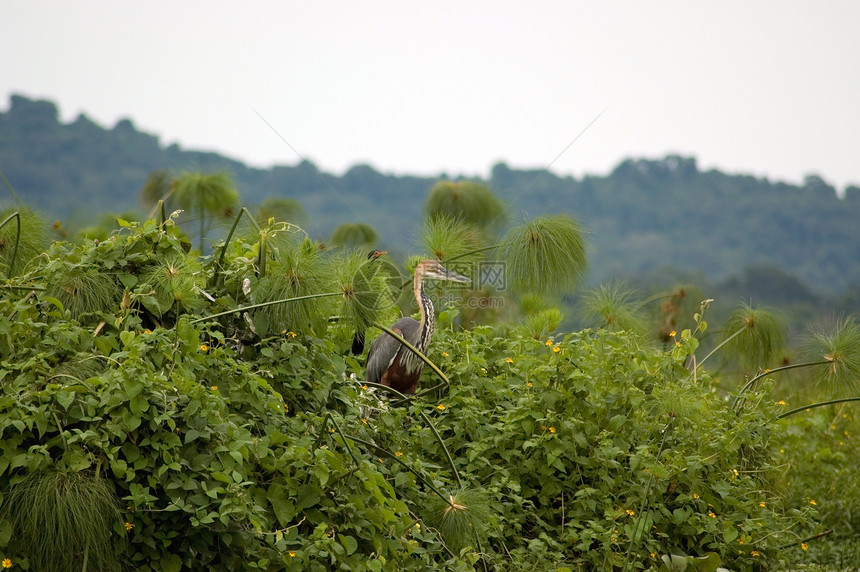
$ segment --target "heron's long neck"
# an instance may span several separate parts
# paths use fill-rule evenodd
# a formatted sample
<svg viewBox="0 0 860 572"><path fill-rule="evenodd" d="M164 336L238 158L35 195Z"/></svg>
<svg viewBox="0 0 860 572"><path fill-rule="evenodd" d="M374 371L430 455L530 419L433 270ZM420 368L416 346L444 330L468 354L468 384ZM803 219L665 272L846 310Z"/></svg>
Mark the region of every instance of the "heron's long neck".
<svg viewBox="0 0 860 572"><path fill-rule="evenodd" d="M420 335L418 343L416 346L422 353L426 353L426 350L430 343L435 325L435 318L434 307L431 300L424 291L423 278L420 274L416 274L414 284L414 294L420 310Z"/></svg>

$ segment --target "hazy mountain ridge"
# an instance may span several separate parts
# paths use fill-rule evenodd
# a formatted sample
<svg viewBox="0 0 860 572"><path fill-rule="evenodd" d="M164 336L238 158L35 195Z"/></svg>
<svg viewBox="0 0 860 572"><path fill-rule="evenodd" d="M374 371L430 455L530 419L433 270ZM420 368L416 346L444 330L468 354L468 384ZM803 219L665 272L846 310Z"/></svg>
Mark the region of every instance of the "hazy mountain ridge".
<svg viewBox="0 0 860 572"><path fill-rule="evenodd" d="M847 187L842 199L821 177L809 176L801 187L749 176L698 170L695 159L672 156L657 160L627 159L606 176L561 177L544 170L518 170L501 163L494 166L488 184L508 205L515 221L523 212L531 216L547 212L567 212L589 230L591 282L613 276L632 276L668 267L703 272L713 280L724 280L749 266L776 266L820 291L835 294L860 281L860 187ZM251 168L218 154L184 150L176 145L163 146L157 136L138 131L129 119L120 121L111 129L104 128L82 115L69 124L61 123L54 103L12 96L10 110L0 113L0 169L24 201L61 220L138 208L137 196L148 174L155 169L226 169L233 174L245 205L259 204L266 196L287 196L299 199L310 217L309 231L316 236L325 236L340 223L362 221L376 227L386 247L406 249L415 242L415 230L428 189L437 178L387 175L365 165L357 165L340 177L320 171L309 161L266 169Z"/></svg>

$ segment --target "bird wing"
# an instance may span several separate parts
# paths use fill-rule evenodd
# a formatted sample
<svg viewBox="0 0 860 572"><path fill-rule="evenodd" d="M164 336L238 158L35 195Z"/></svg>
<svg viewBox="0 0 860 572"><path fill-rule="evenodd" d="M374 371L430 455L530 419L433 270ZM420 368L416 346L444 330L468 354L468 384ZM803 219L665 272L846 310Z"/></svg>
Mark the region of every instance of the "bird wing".
<svg viewBox="0 0 860 572"><path fill-rule="evenodd" d="M369 351L366 368L366 380L373 383L379 383L382 376L392 364L399 350L403 347L401 343L389 334L385 332L375 339ZM410 317L403 317L390 328L406 340L415 345L420 334L420 322Z"/></svg>

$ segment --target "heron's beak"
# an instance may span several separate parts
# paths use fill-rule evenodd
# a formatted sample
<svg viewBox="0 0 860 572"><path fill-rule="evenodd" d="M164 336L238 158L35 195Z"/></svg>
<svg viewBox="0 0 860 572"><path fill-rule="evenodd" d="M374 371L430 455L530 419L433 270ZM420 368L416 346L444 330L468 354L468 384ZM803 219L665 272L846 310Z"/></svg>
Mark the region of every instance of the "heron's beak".
<svg viewBox="0 0 860 572"><path fill-rule="evenodd" d="M449 270L446 270L445 279L451 281L461 283L471 283L470 279L457 273L453 272Z"/></svg>

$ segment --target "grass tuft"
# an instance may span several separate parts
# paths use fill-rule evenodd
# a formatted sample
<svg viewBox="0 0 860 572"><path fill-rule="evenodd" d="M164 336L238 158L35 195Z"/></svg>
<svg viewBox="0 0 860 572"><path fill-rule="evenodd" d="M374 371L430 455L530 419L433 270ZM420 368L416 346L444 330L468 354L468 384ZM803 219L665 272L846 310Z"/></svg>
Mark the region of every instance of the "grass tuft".
<svg viewBox="0 0 860 572"><path fill-rule="evenodd" d="M520 292L531 292L539 294L569 294L576 287L586 268L585 243L579 225L567 216L561 215L540 216L513 228L504 236L500 245L500 249L513 288Z"/></svg>
<svg viewBox="0 0 860 572"><path fill-rule="evenodd" d="M112 531L122 523L117 497L107 481L88 472L72 472L51 469L29 474L10 488L0 509L0 515L12 523L12 534L8 547L13 551L27 556L32 569L58 572L87 570L120 570L116 552L122 547L122 542Z"/></svg>

